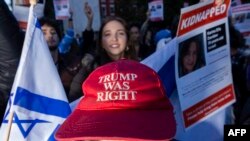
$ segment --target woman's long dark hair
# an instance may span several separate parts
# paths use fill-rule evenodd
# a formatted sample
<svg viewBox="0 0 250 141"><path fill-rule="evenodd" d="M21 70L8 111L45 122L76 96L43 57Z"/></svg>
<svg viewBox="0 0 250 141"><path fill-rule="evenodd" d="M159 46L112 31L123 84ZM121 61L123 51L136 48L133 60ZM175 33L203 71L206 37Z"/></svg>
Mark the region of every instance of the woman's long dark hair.
<svg viewBox="0 0 250 141"><path fill-rule="evenodd" d="M190 45L193 41L196 45L197 51L197 59L195 63L195 65L193 69L193 71L205 65L205 62L204 57L202 53L203 51L201 41L202 43L201 38L198 37L200 36L197 36L193 37L189 39L182 43L179 53L179 59L178 63L180 67L180 70L179 75L182 76L187 74L187 72L184 67L183 63L183 59L186 55L188 52L190 47L191 47Z"/></svg>
<svg viewBox="0 0 250 141"><path fill-rule="evenodd" d="M107 52L103 49L102 44L102 34L104 26L111 21L117 21L121 23L125 28L125 30L127 38L127 42L128 50L126 50L124 56L126 59L137 60L138 60L136 56L135 47L128 44L129 35L128 32L128 26L126 22L121 18L116 16L110 16L106 18L105 18L102 23L101 27L98 34L97 51L97 56L96 58L99 65L102 65L112 61L112 59L108 56Z"/></svg>

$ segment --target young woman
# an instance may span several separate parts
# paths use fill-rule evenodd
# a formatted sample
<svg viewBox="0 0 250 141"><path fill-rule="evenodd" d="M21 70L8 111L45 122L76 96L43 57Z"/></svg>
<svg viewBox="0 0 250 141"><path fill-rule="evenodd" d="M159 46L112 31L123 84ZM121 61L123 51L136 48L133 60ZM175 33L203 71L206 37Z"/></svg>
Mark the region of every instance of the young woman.
<svg viewBox="0 0 250 141"><path fill-rule="evenodd" d="M103 65L107 63L125 58L127 59L138 60L136 56L136 54L134 46L129 46L128 42L129 36L126 23L122 18L113 16L111 17L107 17L103 22L101 27L99 31L99 36L97 44L98 45L97 50L96 56L93 56L89 54L85 56L82 60L82 67L79 72L74 78L71 84L71 87L69 95L72 98L68 101L72 101L82 96L82 91L81 87L83 82L92 71L99 66Z"/></svg>
<svg viewBox="0 0 250 141"><path fill-rule="evenodd" d="M101 65L108 62L118 60L124 58L128 59L137 60L137 59L134 46L129 46L128 43L129 35L127 30L127 26L126 22L122 19L118 17L108 17L103 23L103 24L100 29L98 42L99 46L98 54L100 58L99 61L100 65Z"/></svg>

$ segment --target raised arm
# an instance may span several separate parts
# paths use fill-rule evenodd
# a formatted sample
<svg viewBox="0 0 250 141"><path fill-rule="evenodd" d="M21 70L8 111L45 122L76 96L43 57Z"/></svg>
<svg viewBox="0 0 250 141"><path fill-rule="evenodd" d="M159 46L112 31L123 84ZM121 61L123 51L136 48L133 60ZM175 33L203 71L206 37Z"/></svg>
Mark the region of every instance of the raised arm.
<svg viewBox="0 0 250 141"><path fill-rule="evenodd" d="M84 11L87 18L87 24L86 28L82 34L83 40L82 49L83 47L83 53L89 53L93 52L94 48L94 32L92 26L94 15L93 11L89 4L86 1L84 4Z"/></svg>
<svg viewBox="0 0 250 141"><path fill-rule="evenodd" d="M84 7L84 11L87 18L88 19L87 24L86 30L92 30L92 26L93 20L94 15L92 9L87 2L85 2Z"/></svg>

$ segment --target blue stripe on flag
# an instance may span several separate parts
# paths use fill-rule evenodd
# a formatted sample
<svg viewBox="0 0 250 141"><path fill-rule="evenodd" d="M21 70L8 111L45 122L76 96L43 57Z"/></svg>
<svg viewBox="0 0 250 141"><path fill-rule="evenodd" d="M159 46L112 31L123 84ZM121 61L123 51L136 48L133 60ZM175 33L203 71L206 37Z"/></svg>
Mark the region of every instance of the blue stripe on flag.
<svg viewBox="0 0 250 141"><path fill-rule="evenodd" d="M14 104L32 111L34 111L45 114L52 115L60 117L65 118L69 115L70 111L71 111L68 103L64 101L53 99L39 95L32 93L29 91L20 87L18 87L16 93L16 98L15 96Z"/></svg>
<svg viewBox="0 0 250 141"><path fill-rule="evenodd" d="M36 20L36 22L35 26L40 29L41 29L41 26L38 20Z"/></svg>
<svg viewBox="0 0 250 141"><path fill-rule="evenodd" d="M170 59L166 61L166 62L163 66L158 72L158 74L163 82L163 83L165 87L167 92L167 96L170 97L173 92L176 88L175 73L175 56L173 55Z"/></svg>
<svg viewBox="0 0 250 141"><path fill-rule="evenodd" d="M58 124L58 125L52 133L48 140L49 141L56 141L56 140L54 136L57 130L60 126L60 124Z"/></svg>

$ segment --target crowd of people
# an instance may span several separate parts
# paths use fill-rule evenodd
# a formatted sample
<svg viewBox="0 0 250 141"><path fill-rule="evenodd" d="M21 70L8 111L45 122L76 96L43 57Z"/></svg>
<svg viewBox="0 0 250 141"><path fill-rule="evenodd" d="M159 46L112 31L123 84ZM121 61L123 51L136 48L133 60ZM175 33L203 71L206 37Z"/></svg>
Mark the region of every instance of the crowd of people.
<svg viewBox="0 0 250 141"><path fill-rule="evenodd" d="M52 57L56 66L69 102L72 102L85 95L82 89L82 85L92 72L101 66L124 59L131 60L139 62L166 45L171 40L174 38L172 32L177 29L171 29L150 27L150 12L147 12L147 17L143 23L139 24L132 22L127 24L122 17L114 16L106 17L102 22L98 35L98 39L94 39L94 33L92 26L94 16L94 12L89 4L85 2L84 7L85 16L87 17L87 26L83 30L82 35L74 33L73 21L72 17L68 19L68 28L63 35L59 28L58 21L45 17L39 19L43 33L48 45ZM0 1L0 121L2 121L19 61L23 44L25 32L21 30L16 19L4 1ZM229 28L230 34L230 44L232 63L232 72L234 87L236 95L236 102L233 106L234 108L235 124L250 124L250 96L250 62L249 55L244 55L238 50L246 48L244 40L238 31L231 24ZM202 54L201 43L195 42L196 38L182 44L180 52L181 59L179 61L180 69L180 77L204 66L205 62ZM71 11L71 16L74 14Z"/></svg>

